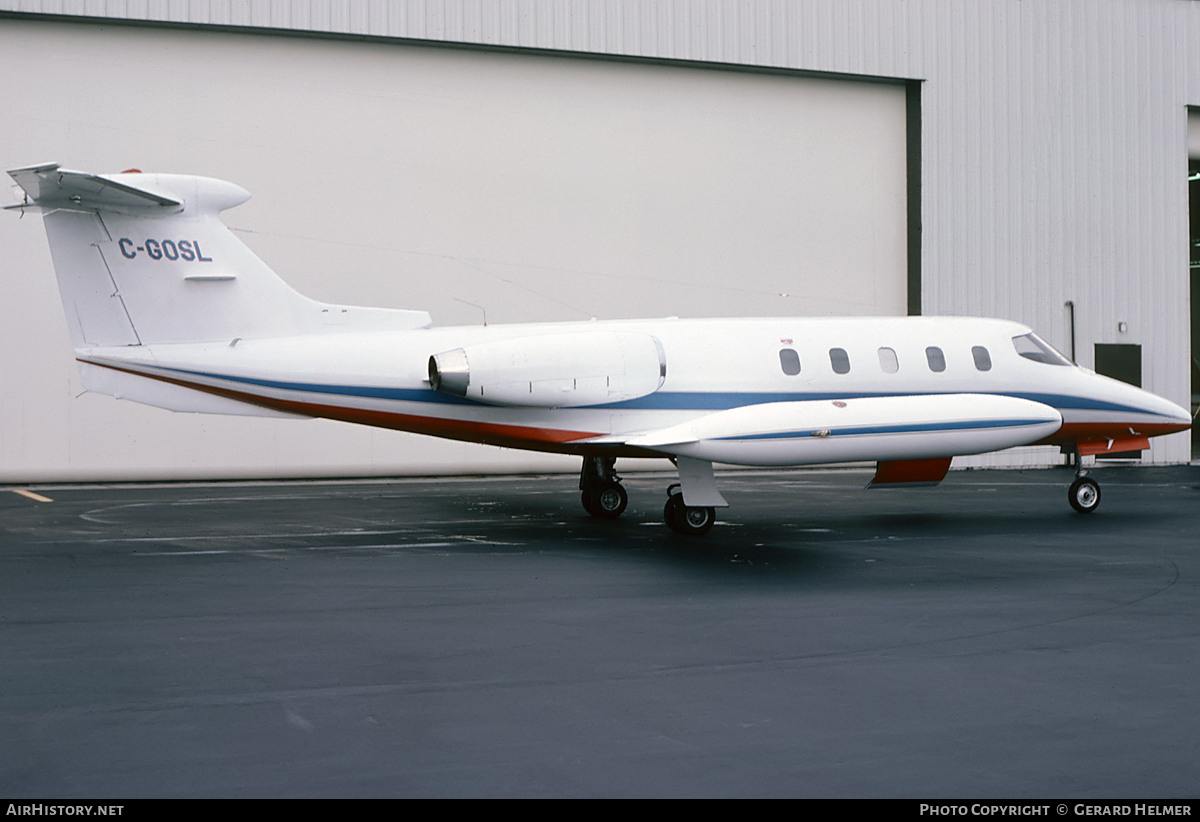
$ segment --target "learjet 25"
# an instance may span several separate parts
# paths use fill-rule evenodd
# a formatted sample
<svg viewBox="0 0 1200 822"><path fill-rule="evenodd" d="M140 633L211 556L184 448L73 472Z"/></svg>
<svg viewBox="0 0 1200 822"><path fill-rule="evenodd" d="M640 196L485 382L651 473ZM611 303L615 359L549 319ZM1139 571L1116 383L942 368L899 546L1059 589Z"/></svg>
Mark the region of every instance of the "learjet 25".
<svg viewBox="0 0 1200 822"><path fill-rule="evenodd" d="M935 317L672 319L435 327L424 311L351 307L315 302L294 291L230 232L217 214L250 198L238 185L211 178L132 171L105 176L47 164L9 171L26 196L13 209L41 209L82 383L89 390L177 411L326 418L493 445L579 455L583 507L595 517L616 518L628 499L615 470L616 458L657 456L675 462L681 482L670 487L663 520L678 534L704 534L725 502L714 480L713 463L756 466L797 466L863 461L878 463L870 485L935 484L945 477L953 457L1029 445L1056 445L1077 457L1146 449L1150 437L1189 429L1186 410L1154 394L1077 367L1023 325L1003 320ZM1100 504L1099 485L1079 467L1068 494L1072 507L1087 514Z"/></svg>

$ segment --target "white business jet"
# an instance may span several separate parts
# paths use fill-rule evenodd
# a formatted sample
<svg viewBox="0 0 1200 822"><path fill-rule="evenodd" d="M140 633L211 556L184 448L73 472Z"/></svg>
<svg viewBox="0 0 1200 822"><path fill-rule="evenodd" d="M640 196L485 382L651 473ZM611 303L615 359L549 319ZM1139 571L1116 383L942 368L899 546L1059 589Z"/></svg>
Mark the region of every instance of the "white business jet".
<svg viewBox="0 0 1200 822"><path fill-rule="evenodd" d="M240 186L211 178L132 171L109 175L70 171L51 163L9 171L26 196L14 209L41 209L78 365L86 389L177 411L327 418L500 446L580 455L582 504L593 517L616 518L626 508L627 496L614 469L617 457L665 457L676 464L681 482L670 487L663 519L678 534L704 534L715 522L715 508L727 505L714 482L713 462L758 466L793 466L862 461L878 463L872 486L939 483L954 457L1034 444L1056 445L1078 457L1146 449L1150 437L1189 429L1186 410L1153 394L1076 367L1026 327L1009 321L969 318L831 318L677 319L438 328L423 311L347 307L316 302L295 292L224 227L217 214L250 198ZM1068 499L1079 512L1093 512L1101 499L1098 483L1079 469Z"/></svg>

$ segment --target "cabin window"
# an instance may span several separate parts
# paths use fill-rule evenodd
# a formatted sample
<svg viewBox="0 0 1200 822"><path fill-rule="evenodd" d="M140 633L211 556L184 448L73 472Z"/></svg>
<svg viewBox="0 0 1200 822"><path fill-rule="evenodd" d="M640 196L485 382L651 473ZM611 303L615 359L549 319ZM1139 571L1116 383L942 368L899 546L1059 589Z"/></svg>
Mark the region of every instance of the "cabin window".
<svg viewBox="0 0 1200 822"><path fill-rule="evenodd" d="M928 364L931 371L940 373L946 370L946 363L943 351L940 348L931 346L925 349Z"/></svg>
<svg viewBox="0 0 1200 822"><path fill-rule="evenodd" d="M838 374L845 374L850 372L850 362L847 352L841 348L833 348L829 350L829 355L833 371Z"/></svg>
<svg viewBox="0 0 1200 822"><path fill-rule="evenodd" d="M784 348L779 351L780 364L784 374L791 376L799 374L801 371L800 359L796 350L791 348Z"/></svg>
<svg viewBox="0 0 1200 822"><path fill-rule="evenodd" d="M1069 366L1073 363L1034 334L1029 332L1028 334L1016 336L1012 338L1015 349L1020 356L1041 363L1062 366Z"/></svg>
<svg viewBox="0 0 1200 822"><path fill-rule="evenodd" d="M896 373L898 370L898 360L895 350L889 347L882 347L877 350L881 369L886 373Z"/></svg>
<svg viewBox="0 0 1200 822"><path fill-rule="evenodd" d="M980 371L990 371L992 364L990 354L987 348L982 346L975 346L971 349L975 367Z"/></svg>

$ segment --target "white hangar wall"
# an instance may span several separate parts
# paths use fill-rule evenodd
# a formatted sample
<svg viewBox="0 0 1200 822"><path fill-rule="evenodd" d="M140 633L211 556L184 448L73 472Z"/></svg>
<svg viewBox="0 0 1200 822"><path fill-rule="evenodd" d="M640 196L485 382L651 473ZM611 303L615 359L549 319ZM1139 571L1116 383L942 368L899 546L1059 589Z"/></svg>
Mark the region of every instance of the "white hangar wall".
<svg viewBox="0 0 1200 822"><path fill-rule="evenodd" d="M439 324L543 320L662 316L904 313L906 297L906 90L900 84L425 46L413 43L285 37L259 32L100 25L82 21L0 18L0 73L23 80L7 89L0 152L7 167L50 161L85 170L118 171L130 167L222 177L250 189L255 198L224 217L246 243L302 292L325 301L428 309ZM576 460L455 443L328 422L180 415L80 392L39 217L9 214L0 223L1 268L10 291L0 355L7 390L0 412L0 481L384 474L576 468Z"/></svg>
<svg viewBox="0 0 1200 822"><path fill-rule="evenodd" d="M798 0L794 2L723 0L611 0L404 0L313 0L302 4L224 0L0 0L0 10L83 15L207 26L243 27L568 52L913 80L920 84L914 159L919 163L913 219L920 222L919 242L908 250L918 265L921 313L999 315L1030 323L1063 349L1071 348L1069 300L1075 307L1075 342L1081 364L1092 365L1097 342L1142 345L1143 385L1182 404L1189 400L1187 110L1200 102L1200 4L1183 0L1059 0L1047 4L1012 0ZM1189 458L1189 437L1185 434L1155 440L1148 460L1181 463ZM991 464L1037 464L1055 460L1046 450L984 459Z"/></svg>

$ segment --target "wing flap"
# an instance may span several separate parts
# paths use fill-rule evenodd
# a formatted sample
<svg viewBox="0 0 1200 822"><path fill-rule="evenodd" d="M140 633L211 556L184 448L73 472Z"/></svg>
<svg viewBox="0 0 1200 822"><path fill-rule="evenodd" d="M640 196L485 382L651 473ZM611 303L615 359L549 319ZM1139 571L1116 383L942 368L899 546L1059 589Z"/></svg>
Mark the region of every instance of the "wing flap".
<svg viewBox="0 0 1200 822"><path fill-rule="evenodd" d="M944 479L951 465L952 456L932 459L881 461L877 464L876 473L867 487L936 486Z"/></svg>

